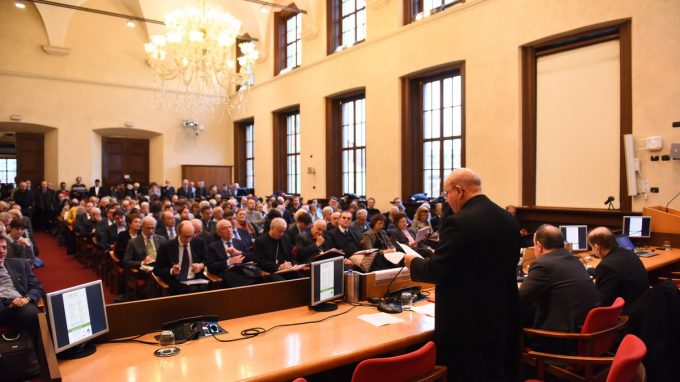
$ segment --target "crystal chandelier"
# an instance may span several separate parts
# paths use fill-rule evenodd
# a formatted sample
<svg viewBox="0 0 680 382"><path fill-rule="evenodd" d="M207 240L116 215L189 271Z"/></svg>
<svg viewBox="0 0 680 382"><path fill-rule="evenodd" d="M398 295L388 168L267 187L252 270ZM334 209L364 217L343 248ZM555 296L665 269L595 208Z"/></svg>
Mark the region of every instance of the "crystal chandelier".
<svg viewBox="0 0 680 382"><path fill-rule="evenodd" d="M200 1L199 6L175 10L165 17L166 34L152 36L150 43L145 44L148 61L160 88L162 101L176 111L191 111L198 107L207 107L212 110L224 104L230 115L236 114L244 103L246 93L251 84L252 66L259 56L253 42L245 42L238 45L242 54L237 60L234 45L241 29L241 22L219 7ZM236 59L239 65L237 70Z"/></svg>

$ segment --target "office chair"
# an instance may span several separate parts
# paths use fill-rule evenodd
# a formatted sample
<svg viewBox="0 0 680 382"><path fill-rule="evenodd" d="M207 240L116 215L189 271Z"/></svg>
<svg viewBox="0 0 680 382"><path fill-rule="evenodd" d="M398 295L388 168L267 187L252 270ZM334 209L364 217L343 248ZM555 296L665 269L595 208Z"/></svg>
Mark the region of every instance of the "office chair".
<svg viewBox="0 0 680 382"><path fill-rule="evenodd" d="M625 302L620 296L611 306L595 308L590 311L585 320L580 333L559 332L528 328L523 329L524 333L547 338L570 340L578 340L577 357L600 357L611 349L617 337L619 331L623 329L628 320L628 316L620 316ZM572 381L602 381L606 375L607 368L595 372L594 368L595 364L589 364L584 367L581 362L574 364L572 356L540 352L527 348L523 355L524 362L536 368L536 374L539 379L543 378L544 372ZM545 363L550 360L550 364Z"/></svg>
<svg viewBox="0 0 680 382"><path fill-rule="evenodd" d="M352 382L371 382L376 381L405 382L446 381L446 376L447 370L445 366L436 366L436 347L433 341L429 341L424 346L417 350L406 354L393 357L383 358L374 358L365 360L358 364L352 376Z"/></svg>
<svg viewBox="0 0 680 382"><path fill-rule="evenodd" d="M586 364L590 363L597 364L606 364L611 362L611 366L607 377L606 382L624 382L645 381L645 369L641 362L646 353L646 346L638 337L629 334L625 336L618 349L614 357L571 357L573 362ZM540 382L537 380L529 380L526 382Z"/></svg>

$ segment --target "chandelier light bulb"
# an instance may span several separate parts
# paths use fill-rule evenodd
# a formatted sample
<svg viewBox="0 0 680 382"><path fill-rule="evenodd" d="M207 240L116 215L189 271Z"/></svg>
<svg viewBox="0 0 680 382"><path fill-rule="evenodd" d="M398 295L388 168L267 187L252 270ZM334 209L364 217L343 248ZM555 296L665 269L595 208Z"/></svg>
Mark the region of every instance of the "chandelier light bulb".
<svg viewBox="0 0 680 382"><path fill-rule="evenodd" d="M26 6L23 2L19 1L16 1L15 3L15 7L21 9L25 9L26 7Z"/></svg>

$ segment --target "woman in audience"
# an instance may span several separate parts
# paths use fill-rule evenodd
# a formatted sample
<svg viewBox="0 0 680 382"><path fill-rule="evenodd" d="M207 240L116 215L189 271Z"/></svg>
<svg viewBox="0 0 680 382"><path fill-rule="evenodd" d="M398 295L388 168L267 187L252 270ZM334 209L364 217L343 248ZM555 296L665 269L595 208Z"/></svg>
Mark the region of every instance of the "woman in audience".
<svg viewBox="0 0 680 382"><path fill-rule="evenodd" d="M402 212L398 212L394 218L395 226L391 227L389 232L392 240L395 246L395 248L399 248L397 243L406 244L412 248L416 248L418 245L415 239L416 236L414 231L408 228L408 223L407 216Z"/></svg>
<svg viewBox="0 0 680 382"><path fill-rule="evenodd" d="M383 228L385 223L385 217L381 214L376 214L371 218L369 223L370 229L363 233L363 239L361 243L364 249L370 249L375 248L387 251L394 251L395 249L386 232Z"/></svg>
<svg viewBox="0 0 680 382"><path fill-rule="evenodd" d="M412 223L412 227L413 231L417 233L421 229L426 227L430 227L429 218L429 209L427 205L423 205L418 208L416 212Z"/></svg>
<svg viewBox="0 0 680 382"><path fill-rule="evenodd" d="M116 243L116 255L121 263L128 243L132 239L133 239L139 234L141 226L141 219L140 215L135 213L131 213L127 218L128 230L120 233L118 235Z"/></svg>

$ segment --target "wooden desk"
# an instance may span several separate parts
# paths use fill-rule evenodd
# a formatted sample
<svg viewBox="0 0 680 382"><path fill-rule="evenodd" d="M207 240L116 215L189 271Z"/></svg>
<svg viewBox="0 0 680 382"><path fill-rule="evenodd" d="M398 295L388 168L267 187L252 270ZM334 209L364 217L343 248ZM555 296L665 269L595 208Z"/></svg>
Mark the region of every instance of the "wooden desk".
<svg viewBox="0 0 680 382"><path fill-rule="evenodd" d="M654 250L658 255L651 257L639 257L648 272L657 270L674 264L680 262L680 249L672 249L670 250ZM595 267L600 263L600 259L593 257L589 264L590 266ZM584 252L578 255L582 257L590 255L588 252ZM651 250L655 247L651 247L647 250Z"/></svg>
<svg viewBox="0 0 680 382"><path fill-rule="evenodd" d="M156 346L134 343L99 344L94 355L79 360L61 361L59 365L64 381L91 381L98 378L102 381L241 381L284 381L353 363L361 360L422 343L430 339L434 328L434 318L408 311L397 314L406 321L400 324L375 327L357 318L361 314L378 313L373 307L357 307L346 314L318 323L279 328L258 337L230 343L221 343L210 337L178 345L182 352L177 356L168 358L158 358L153 355ZM229 333L219 337L223 339L239 338L241 330L254 327L270 328L274 325L316 320L348 310L351 306L342 303L337 311L328 313L313 312L304 307L227 320L219 322ZM153 341L153 335L149 334L140 339Z"/></svg>

